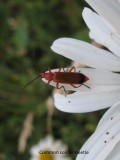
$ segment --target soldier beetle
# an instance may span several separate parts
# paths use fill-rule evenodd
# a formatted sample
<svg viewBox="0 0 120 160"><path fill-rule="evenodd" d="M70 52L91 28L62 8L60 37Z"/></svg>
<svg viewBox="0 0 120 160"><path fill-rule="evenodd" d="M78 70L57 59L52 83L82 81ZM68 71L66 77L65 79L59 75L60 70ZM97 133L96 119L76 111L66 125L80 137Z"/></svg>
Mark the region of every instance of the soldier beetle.
<svg viewBox="0 0 120 160"><path fill-rule="evenodd" d="M59 87L59 83L64 84L68 84L75 88L77 88L83 85L87 87L87 88L91 88L83 83L85 83L85 82L89 80L89 78L85 75L79 72L76 72L76 68L75 67L71 67L71 68L66 70L66 72L64 68L59 68L58 71L52 72L50 68L49 67L48 72L43 72L38 75L40 76L38 76L27 84L25 86L23 89L31 83L40 77L45 79L49 82L46 84L48 84L52 81L56 83L56 88L59 89L63 88L66 94L66 92L65 87L63 85ZM61 71L62 70L64 71ZM79 86L76 86L77 85Z"/></svg>

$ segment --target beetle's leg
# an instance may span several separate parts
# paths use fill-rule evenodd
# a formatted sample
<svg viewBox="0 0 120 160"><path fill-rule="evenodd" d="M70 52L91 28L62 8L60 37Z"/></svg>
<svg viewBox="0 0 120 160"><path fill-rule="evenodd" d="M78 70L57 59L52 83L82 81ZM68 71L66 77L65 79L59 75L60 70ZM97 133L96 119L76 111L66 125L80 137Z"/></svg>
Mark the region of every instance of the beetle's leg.
<svg viewBox="0 0 120 160"><path fill-rule="evenodd" d="M63 68L62 68L64 72L68 72L68 67L66 70Z"/></svg>
<svg viewBox="0 0 120 160"><path fill-rule="evenodd" d="M64 68L60 68L59 68L58 72L62 71L60 70L63 69L64 72L67 72L69 70L67 69L65 70Z"/></svg>
<svg viewBox="0 0 120 160"><path fill-rule="evenodd" d="M64 72L68 72L68 67L66 70L63 68L62 68Z"/></svg>
<svg viewBox="0 0 120 160"><path fill-rule="evenodd" d="M74 66L70 68L72 69L69 70L70 73L73 69L75 73L76 72L76 68Z"/></svg>
<svg viewBox="0 0 120 160"><path fill-rule="evenodd" d="M56 83L56 88L59 89L63 88L66 94L66 92L65 87L63 86L59 87L59 83Z"/></svg>
<svg viewBox="0 0 120 160"><path fill-rule="evenodd" d="M60 67L58 70L58 72L60 72L62 68Z"/></svg>
<svg viewBox="0 0 120 160"><path fill-rule="evenodd" d="M67 72L64 70L65 69L60 67L58 71L59 72L63 69L64 72Z"/></svg>
<svg viewBox="0 0 120 160"><path fill-rule="evenodd" d="M77 88L78 88L83 85L90 89L90 87L84 84L80 84L79 86L75 86L74 84L70 84L72 87Z"/></svg>
<svg viewBox="0 0 120 160"><path fill-rule="evenodd" d="M67 72L68 71L68 67L66 70L63 68L62 68L64 72Z"/></svg>
<svg viewBox="0 0 120 160"><path fill-rule="evenodd" d="M71 86L75 88L79 88L82 84L78 85L80 86L75 86L74 84L70 84Z"/></svg>
<svg viewBox="0 0 120 160"><path fill-rule="evenodd" d="M50 79L47 83L47 85L49 85L51 81Z"/></svg>
<svg viewBox="0 0 120 160"><path fill-rule="evenodd" d="M68 68L64 71L67 72L68 72Z"/></svg>
<svg viewBox="0 0 120 160"><path fill-rule="evenodd" d="M73 69L75 73L76 72L76 68L73 66L69 71L70 73ZM78 73L82 72L80 71L79 69Z"/></svg>
<svg viewBox="0 0 120 160"><path fill-rule="evenodd" d="M90 89L90 87L84 84L81 85L83 85Z"/></svg>
<svg viewBox="0 0 120 160"><path fill-rule="evenodd" d="M48 69L49 73L51 73L51 69L49 67Z"/></svg>

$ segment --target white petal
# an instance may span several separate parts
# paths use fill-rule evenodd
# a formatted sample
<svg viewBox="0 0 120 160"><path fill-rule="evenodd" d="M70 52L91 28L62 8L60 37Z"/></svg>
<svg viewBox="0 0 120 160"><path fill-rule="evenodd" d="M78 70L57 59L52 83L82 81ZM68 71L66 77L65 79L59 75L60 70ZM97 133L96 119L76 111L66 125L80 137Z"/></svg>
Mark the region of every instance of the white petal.
<svg viewBox="0 0 120 160"><path fill-rule="evenodd" d="M35 145L30 149L30 153L33 157L37 157L39 154L40 149Z"/></svg>
<svg viewBox="0 0 120 160"><path fill-rule="evenodd" d="M117 143L117 144L113 149L106 159L107 160L119 160L120 156L120 142Z"/></svg>
<svg viewBox="0 0 120 160"><path fill-rule="evenodd" d="M101 119L97 127L98 128L99 128L103 125L105 124L103 123L107 123L105 122L109 120L111 119L111 120L115 117L120 113L120 102L118 102L114 104L104 115Z"/></svg>
<svg viewBox="0 0 120 160"><path fill-rule="evenodd" d="M99 69L83 68L76 68L76 72L80 71L80 73L81 73L88 77L89 79L88 81L84 83L86 85L90 87L90 89L83 85L78 88L75 88L68 84L65 84L59 83L59 87L64 86L64 87L66 90L81 91L90 91L88 90L92 91L96 90L103 91L111 90L120 88L120 74L114 73L110 71ZM51 80L50 85L57 87L56 86L56 82L52 81ZM52 73L57 72L60 70L58 69L55 69L51 70ZM43 81L47 83L48 81L44 79L42 79ZM66 68L63 69L66 70ZM47 72L49 72L48 70Z"/></svg>
<svg viewBox="0 0 120 160"><path fill-rule="evenodd" d="M108 91L98 91L80 92L76 92L72 94L66 96L58 94L56 94L54 95L55 103L56 108L57 108L62 111L67 112L76 113L81 112L89 112L98 110L109 107L115 103L120 100L120 90L111 90L110 92Z"/></svg>
<svg viewBox="0 0 120 160"><path fill-rule="evenodd" d="M102 41L101 40L97 34L92 32L91 30L89 33L89 36L90 38L95 40L98 44L102 44L103 45L102 43L104 42Z"/></svg>
<svg viewBox="0 0 120 160"><path fill-rule="evenodd" d="M83 17L87 25L93 34L93 36L96 35L94 36L96 37L92 37L95 41L99 43L99 42L101 42L100 44L104 45L105 46L117 55L120 56L120 36L115 32L114 32L113 28L109 25L107 21L106 21L101 17L91 10L87 8L86 7L83 11Z"/></svg>
<svg viewBox="0 0 120 160"><path fill-rule="evenodd" d="M120 4L117 0L113 1L115 0L86 0L86 2L88 2L91 7L92 5L92 7L98 14L106 19L115 29L118 33L119 35L120 33L120 17L119 19L120 13Z"/></svg>
<svg viewBox="0 0 120 160"><path fill-rule="evenodd" d="M112 119L110 119L103 124L101 128L100 126L95 132L88 140L81 149L81 152L83 149L83 151L85 150L89 152L89 154L85 155L80 154L78 155L76 160L106 160L109 156L113 151L116 152L115 149L115 148L118 149L118 143L120 140L120 113L119 113Z"/></svg>
<svg viewBox="0 0 120 160"><path fill-rule="evenodd" d="M52 50L59 54L60 54L66 57L71 59L72 60L77 61L81 63L89 66L94 68L98 68L105 69L113 71L120 71L120 59L117 57L113 55L109 52L102 49L96 47L92 45L82 41L74 39L68 38L61 38L54 41L54 42L51 48L52 48Z"/></svg>

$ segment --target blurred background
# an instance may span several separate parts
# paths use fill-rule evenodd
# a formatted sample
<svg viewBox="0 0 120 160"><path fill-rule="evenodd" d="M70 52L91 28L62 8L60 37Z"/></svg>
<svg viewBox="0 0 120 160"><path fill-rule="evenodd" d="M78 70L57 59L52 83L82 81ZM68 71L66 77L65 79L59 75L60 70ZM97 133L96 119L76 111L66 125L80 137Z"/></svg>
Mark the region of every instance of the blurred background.
<svg viewBox="0 0 120 160"><path fill-rule="evenodd" d="M48 67L52 68L66 67L71 65L71 61L61 56L56 54L51 51L50 47L54 40L61 37L70 37L80 39L91 43L91 41L88 36L89 31L84 22L82 16L82 10L87 5L84 0L48 0L50 1L38 0L0 0L0 160L26 160L30 158L30 148L37 143L48 134L53 133L54 139L60 139L69 146L69 151L79 150L83 144L94 131L99 120L102 115L102 112L83 113L73 114L61 112L54 107L52 97L53 86L47 86L40 78L26 88L23 92L20 92L24 85L37 76L42 71L48 70ZM76 155L72 153L71 158L75 159Z"/></svg>

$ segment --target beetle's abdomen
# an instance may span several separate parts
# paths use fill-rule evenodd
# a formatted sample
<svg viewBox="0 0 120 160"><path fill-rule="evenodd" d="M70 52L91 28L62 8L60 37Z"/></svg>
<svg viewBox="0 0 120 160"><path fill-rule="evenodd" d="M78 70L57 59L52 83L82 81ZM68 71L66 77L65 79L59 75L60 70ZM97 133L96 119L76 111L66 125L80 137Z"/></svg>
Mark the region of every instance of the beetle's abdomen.
<svg viewBox="0 0 120 160"><path fill-rule="evenodd" d="M89 78L85 76L85 75L81 73L71 72L54 72L54 76L53 81L55 82L69 84L82 84L88 80Z"/></svg>

